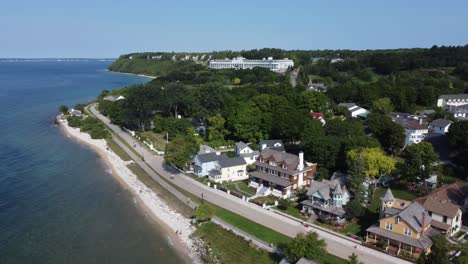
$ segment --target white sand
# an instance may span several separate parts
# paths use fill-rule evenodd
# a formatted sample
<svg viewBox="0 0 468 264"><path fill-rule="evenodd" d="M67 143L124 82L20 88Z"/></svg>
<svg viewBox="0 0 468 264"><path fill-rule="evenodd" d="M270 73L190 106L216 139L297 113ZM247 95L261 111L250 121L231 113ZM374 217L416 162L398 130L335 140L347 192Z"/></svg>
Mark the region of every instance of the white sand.
<svg viewBox="0 0 468 264"><path fill-rule="evenodd" d="M82 132L77 128L69 127L66 121L60 121L61 127L63 127L66 134L75 139L90 146L101 155L109 166L112 167L113 175L123 182L142 202L148 212L161 221L167 226L166 231L170 232L168 236L169 243L175 246L179 250L190 256L195 263L199 262L197 255L197 250L193 240L189 237L196 229L191 225L190 220L169 207L166 202L159 198L154 192L138 179L138 177L126 166L134 161L124 161L116 154L111 149L107 150L107 142L103 139L91 139L89 134ZM182 234L175 235L177 230ZM174 239L176 243L174 244Z"/></svg>

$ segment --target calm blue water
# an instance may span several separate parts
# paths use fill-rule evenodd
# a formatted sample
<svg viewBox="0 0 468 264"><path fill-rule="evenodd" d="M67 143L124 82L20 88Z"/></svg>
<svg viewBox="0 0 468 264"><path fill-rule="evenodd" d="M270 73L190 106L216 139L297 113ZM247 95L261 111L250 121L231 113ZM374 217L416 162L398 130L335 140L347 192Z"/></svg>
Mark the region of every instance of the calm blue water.
<svg viewBox="0 0 468 264"><path fill-rule="evenodd" d="M104 164L95 153L65 137L59 129L52 125L52 119L57 113L57 107L62 103L72 106L79 102L85 102L97 96L102 89L110 89L147 81L141 77L105 72L108 62L89 61L85 62L0 62L0 263L179 263L183 260L169 245L164 235L136 206L131 195L122 189L118 182L107 173Z"/></svg>

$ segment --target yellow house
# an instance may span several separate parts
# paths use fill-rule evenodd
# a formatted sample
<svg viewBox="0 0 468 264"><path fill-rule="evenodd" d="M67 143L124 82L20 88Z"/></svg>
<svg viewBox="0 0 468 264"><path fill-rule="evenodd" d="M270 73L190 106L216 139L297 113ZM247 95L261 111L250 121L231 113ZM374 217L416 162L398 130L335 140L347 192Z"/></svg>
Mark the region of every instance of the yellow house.
<svg viewBox="0 0 468 264"><path fill-rule="evenodd" d="M383 247L389 253L395 255L405 254L411 256L418 256L423 253L428 254L432 245L432 241L429 237L433 231L430 225L432 219L426 211L423 206L416 202L412 202L394 198L389 188L386 193L382 198L381 217L378 224L372 226L367 229L366 243L375 243Z"/></svg>

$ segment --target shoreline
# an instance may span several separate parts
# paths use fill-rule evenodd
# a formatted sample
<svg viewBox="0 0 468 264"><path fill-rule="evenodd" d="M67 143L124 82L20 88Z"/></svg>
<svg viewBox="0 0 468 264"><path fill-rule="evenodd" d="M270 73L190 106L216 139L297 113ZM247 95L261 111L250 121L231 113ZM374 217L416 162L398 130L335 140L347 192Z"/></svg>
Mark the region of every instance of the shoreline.
<svg viewBox="0 0 468 264"><path fill-rule="evenodd" d="M68 123L57 118L58 124L65 135L78 143L83 144L89 147L98 154L109 168L113 177L121 184L124 189L129 190L136 199L136 206L142 209L145 217L149 217L157 226L161 228L163 233L165 233L167 242L171 246L189 263L201 263L197 254L197 249L194 242L189 236L196 230L191 224L191 220L187 218L173 209L152 190L143 183L138 178L126 165L134 163L133 161L124 161L108 147L105 139L91 139L90 135L84 132L81 132L79 128L68 127ZM174 234L177 231L182 233L178 235Z"/></svg>
<svg viewBox="0 0 468 264"><path fill-rule="evenodd" d="M112 71L107 69L105 70L112 73L116 73L123 74L132 75L136 76L143 77L151 79L155 79L159 77L156 76L154 76L142 74L127 73L125 72Z"/></svg>

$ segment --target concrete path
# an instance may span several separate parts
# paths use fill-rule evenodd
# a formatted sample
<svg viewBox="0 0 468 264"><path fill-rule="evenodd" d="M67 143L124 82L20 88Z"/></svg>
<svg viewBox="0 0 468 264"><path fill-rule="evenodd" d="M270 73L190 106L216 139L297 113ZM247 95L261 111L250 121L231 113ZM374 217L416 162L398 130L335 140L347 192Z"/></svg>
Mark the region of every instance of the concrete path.
<svg viewBox="0 0 468 264"><path fill-rule="evenodd" d="M339 257L346 259L353 253L358 254L359 259L365 263L391 264L396 263L411 263L372 249L362 246L359 244L342 238L333 234L311 227L306 228L301 224L293 220L262 208L254 204L242 200L219 190L215 190L178 172L174 169L164 165L163 157L153 155L145 148L138 143L134 149L144 157L146 161L142 161L121 142L117 139L120 146L154 179L164 187L177 191L175 188L159 177L164 177L181 188L195 195L200 196L203 194L205 200L242 216L290 237L294 237L299 233L303 233L313 231L318 233L320 237L326 241L328 252ZM130 145L136 140L119 127L110 123L109 119L98 112L94 104L88 109L97 117L102 121L118 135ZM190 206L196 206L193 202L187 201ZM175 176L171 180L171 174ZM154 173L155 170L158 174Z"/></svg>

